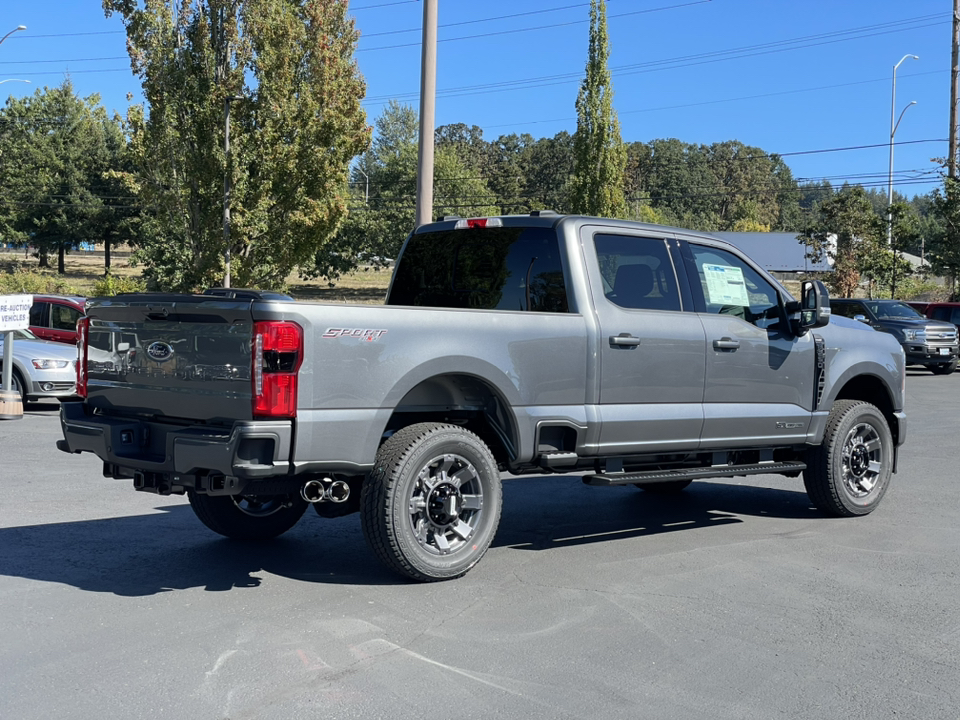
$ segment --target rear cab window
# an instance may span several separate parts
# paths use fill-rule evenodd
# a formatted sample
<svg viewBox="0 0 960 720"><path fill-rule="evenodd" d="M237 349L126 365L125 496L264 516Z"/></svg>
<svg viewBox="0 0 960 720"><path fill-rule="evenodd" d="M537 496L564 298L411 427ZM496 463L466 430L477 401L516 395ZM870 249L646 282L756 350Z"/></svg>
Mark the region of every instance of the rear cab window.
<svg viewBox="0 0 960 720"><path fill-rule="evenodd" d="M408 240L398 264L386 304L446 308L559 313L570 312L557 232L550 227L489 227L415 234Z"/></svg>

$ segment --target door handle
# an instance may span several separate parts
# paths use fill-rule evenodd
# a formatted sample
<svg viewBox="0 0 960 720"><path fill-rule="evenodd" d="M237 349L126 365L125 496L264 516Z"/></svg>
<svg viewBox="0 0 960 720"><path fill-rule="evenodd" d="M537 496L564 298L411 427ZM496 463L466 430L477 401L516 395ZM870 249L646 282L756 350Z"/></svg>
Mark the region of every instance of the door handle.
<svg viewBox="0 0 960 720"><path fill-rule="evenodd" d="M624 346L628 347L640 345L641 339L628 333L622 333L616 336L610 336L609 341L612 346Z"/></svg>
<svg viewBox="0 0 960 720"><path fill-rule="evenodd" d="M715 350L737 350L740 346L740 341L727 337L713 340L713 346Z"/></svg>

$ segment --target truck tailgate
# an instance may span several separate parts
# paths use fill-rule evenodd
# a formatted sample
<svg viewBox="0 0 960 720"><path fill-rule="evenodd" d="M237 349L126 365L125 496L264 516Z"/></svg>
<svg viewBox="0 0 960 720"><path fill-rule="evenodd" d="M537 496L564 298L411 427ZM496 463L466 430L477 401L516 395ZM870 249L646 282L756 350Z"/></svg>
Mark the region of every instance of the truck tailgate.
<svg viewBox="0 0 960 720"><path fill-rule="evenodd" d="M87 307L87 407L104 411L224 423L252 418L252 379L251 354L253 323L250 300L226 299L201 296L155 294L92 300Z"/></svg>

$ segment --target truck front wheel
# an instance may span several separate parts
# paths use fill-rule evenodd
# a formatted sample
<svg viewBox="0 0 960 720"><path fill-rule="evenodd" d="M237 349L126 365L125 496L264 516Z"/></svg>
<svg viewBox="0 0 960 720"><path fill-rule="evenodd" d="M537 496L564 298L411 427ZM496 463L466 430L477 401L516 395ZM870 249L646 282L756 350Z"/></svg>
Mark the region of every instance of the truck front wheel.
<svg viewBox="0 0 960 720"><path fill-rule="evenodd" d="M827 422L823 443L808 452L807 469L803 472L804 482L809 497L816 507L826 514L834 517L867 515L878 506L889 485L892 471L894 445L888 425L882 413L870 403L851 400L839 400L834 404Z"/></svg>
<svg viewBox="0 0 960 720"><path fill-rule="evenodd" d="M361 522L365 537L377 556L391 569L418 581L436 581L461 577L480 561L493 540L500 518L502 499L499 471L490 449L473 433L458 426L438 423L419 423L399 430L382 445L378 453L374 469L363 484L361 495Z"/></svg>
<svg viewBox="0 0 960 720"><path fill-rule="evenodd" d="M958 361L956 357L953 360L947 363L932 365L928 368L933 374L942 375L948 375L953 373L957 369Z"/></svg>
<svg viewBox="0 0 960 720"><path fill-rule="evenodd" d="M188 491L189 502L200 521L211 530L229 538L243 540L264 540L277 537L293 527L305 512L308 503L297 495L263 496L214 496Z"/></svg>

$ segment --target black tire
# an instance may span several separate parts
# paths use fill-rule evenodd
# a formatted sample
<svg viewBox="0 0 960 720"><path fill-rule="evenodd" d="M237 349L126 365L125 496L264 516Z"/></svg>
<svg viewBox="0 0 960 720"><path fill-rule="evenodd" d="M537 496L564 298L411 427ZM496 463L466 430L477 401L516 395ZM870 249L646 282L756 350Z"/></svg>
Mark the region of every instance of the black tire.
<svg viewBox="0 0 960 720"><path fill-rule="evenodd" d="M933 374L940 375L948 375L953 373L956 369L959 361L955 358L951 362L947 363L929 366L928 368Z"/></svg>
<svg viewBox="0 0 960 720"><path fill-rule="evenodd" d="M807 467L803 474L804 484L809 497L816 507L828 516L845 517L866 515L875 509L888 489L892 472L894 444L886 419L878 409L870 403L851 400L839 400L834 404L827 422L823 443L808 452Z"/></svg>
<svg viewBox="0 0 960 720"><path fill-rule="evenodd" d="M266 540L279 536L293 527L305 512L308 503L297 495L261 496L212 496L188 491L189 502L200 521L211 530L229 538L241 540Z"/></svg>
<svg viewBox="0 0 960 720"><path fill-rule="evenodd" d="M487 446L474 433L457 426L438 423L420 423L403 428L388 439L379 449L374 469L363 484L361 495L361 524L367 541L380 560L394 571L418 581L440 581L462 576L477 564L489 547L498 527L502 504L500 476L494 457Z"/></svg>
<svg viewBox="0 0 960 720"><path fill-rule="evenodd" d="M692 479L686 479L684 480L676 480L658 483L642 484L637 484L636 487L651 493L661 495L666 495L675 494L683 491L692 483Z"/></svg>
<svg viewBox="0 0 960 720"><path fill-rule="evenodd" d="M19 394L22 406L25 407L27 403L26 390L26 385L19 371L14 367L11 372L11 378L12 390ZM0 368L0 372L2 372L2 368Z"/></svg>

